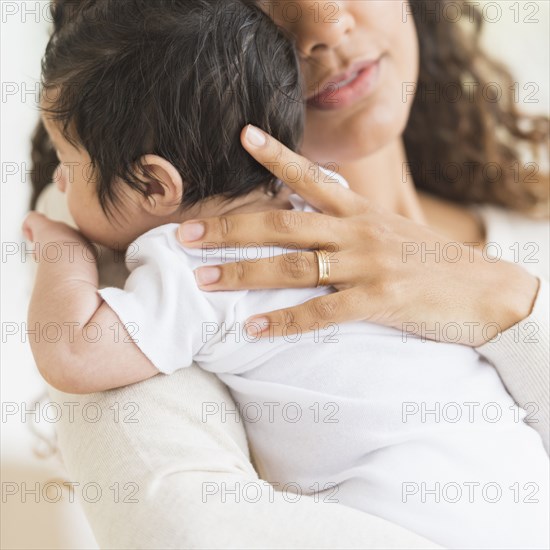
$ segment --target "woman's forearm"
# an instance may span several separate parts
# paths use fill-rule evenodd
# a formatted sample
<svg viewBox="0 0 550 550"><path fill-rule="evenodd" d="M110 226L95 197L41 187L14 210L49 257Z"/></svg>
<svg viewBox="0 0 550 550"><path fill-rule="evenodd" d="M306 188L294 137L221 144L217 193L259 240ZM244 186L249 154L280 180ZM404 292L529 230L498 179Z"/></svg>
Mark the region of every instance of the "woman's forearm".
<svg viewBox="0 0 550 550"><path fill-rule="evenodd" d="M332 499L318 498L276 491L266 482L258 478L249 460L245 432L239 416L220 412L236 410L227 388L213 375L194 366L178 371L171 376L158 376L146 382L91 396L69 396L52 391L52 399L61 403L70 401L79 412L90 402L102 413L100 422L89 422L83 414L76 414L73 422L64 416L57 426L60 447L72 481L83 485L92 482L102 488L104 497L99 503L84 499L83 505L101 548L267 548L306 548L435 549L440 547L422 537L386 520L343 506Z"/></svg>

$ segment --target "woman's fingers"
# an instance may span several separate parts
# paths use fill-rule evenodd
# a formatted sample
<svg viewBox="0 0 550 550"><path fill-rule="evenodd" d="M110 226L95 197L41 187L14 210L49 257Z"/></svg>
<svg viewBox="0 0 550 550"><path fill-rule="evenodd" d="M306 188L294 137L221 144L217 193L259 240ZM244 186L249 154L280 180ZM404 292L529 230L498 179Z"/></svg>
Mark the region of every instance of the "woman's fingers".
<svg viewBox="0 0 550 550"><path fill-rule="evenodd" d="M315 249L319 248L334 247L334 241L338 234L341 241L344 222L340 219L316 213L287 210L276 210L256 213L239 214L189 221L180 225L177 234L178 240L185 246L191 248L198 248L205 245L211 247L215 245L227 247L268 246L273 247Z"/></svg>
<svg viewBox="0 0 550 550"><path fill-rule="evenodd" d="M260 163L314 207L322 212L335 216L341 216L350 215L356 212L359 196L339 184L333 173L326 173L316 164L290 150L274 138L256 127L249 125L243 129L241 140L244 147L254 159Z"/></svg>
<svg viewBox="0 0 550 550"><path fill-rule="evenodd" d="M298 251L270 257L255 261L245 261L214 266L199 267L195 271L195 276L200 289L208 291L250 289L308 288L316 287L319 280L319 268L316 253L307 251ZM337 253L329 251L328 261L330 262L330 284L340 284L345 282L346 273L340 268Z"/></svg>
<svg viewBox="0 0 550 550"><path fill-rule="evenodd" d="M364 292L355 288L326 295L309 301L297 306L255 316L247 320L245 324L246 330L251 336L264 338L281 336L293 338L305 333L316 331L327 331L331 338L337 338L340 323L356 320L364 320L367 315L368 304Z"/></svg>

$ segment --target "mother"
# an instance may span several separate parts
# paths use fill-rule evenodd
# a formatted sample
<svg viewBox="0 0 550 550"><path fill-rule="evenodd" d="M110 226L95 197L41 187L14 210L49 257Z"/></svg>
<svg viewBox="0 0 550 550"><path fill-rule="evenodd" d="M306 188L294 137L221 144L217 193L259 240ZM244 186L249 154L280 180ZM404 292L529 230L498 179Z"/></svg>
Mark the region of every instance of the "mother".
<svg viewBox="0 0 550 550"><path fill-rule="evenodd" d="M547 281L512 263L495 261L464 243L499 242L502 252L510 255L509 223L522 256L527 243L542 226L508 210L534 211L547 200L541 193L547 181L522 170L518 150L522 142L535 147L547 138L547 120L520 116L514 109L509 74L479 50L480 14L459 2L466 16L472 16L474 38L467 41L462 27L444 17L446 1L275 1L260 2L269 14L297 40L308 92L306 135L302 152L309 160L334 167L347 178L354 192L341 190L329 182L313 182L310 161L289 151L253 128L242 134L245 148L323 213L317 215L282 212L241 215L184 224L180 232L184 245L266 242L310 248L332 247L331 282L339 291L319 301L267 315L267 322L296 323L305 331L317 321L325 323L364 318L436 339L457 341L474 347L494 364L518 403L538 407L535 427L548 442ZM91 403L101 418L79 413L59 426L60 445L74 482L101 484L103 499L84 504L100 545L110 548L253 547L298 547L427 548L436 546L387 522L333 503L274 491L259 479L250 461L244 430L230 396L213 376L194 368L118 390L86 397L54 393L56 400L73 403L77 413ZM205 290L315 285L319 276L312 254L304 254L302 262L235 264L197 272L197 278ZM50 215L63 206L51 186L42 196L38 206ZM35 138L36 167L49 163L40 128ZM52 174L38 168L35 172L35 198ZM502 82L503 99L495 103L489 77ZM120 275L121 264L109 266L111 278ZM529 342L529 322L540 330ZM59 11L55 23L63 24L63 11ZM500 338L486 344L498 331Z"/></svg>

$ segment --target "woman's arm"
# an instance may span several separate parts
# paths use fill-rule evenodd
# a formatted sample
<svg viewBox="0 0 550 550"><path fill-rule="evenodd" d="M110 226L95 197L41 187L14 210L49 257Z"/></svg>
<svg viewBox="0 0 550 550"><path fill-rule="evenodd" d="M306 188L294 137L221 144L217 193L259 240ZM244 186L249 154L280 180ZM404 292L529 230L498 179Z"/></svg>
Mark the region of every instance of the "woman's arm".
<svg viewBox="0 0 550 550"><path fill-rule="evenodd" d="M198 548L217 549L303 548L432 549L439 547L421 537L387 521L338 504L303 496L298 498L289 492L276 491L258 477L249 460L245 433L230 394L215 376L196 367L178 371L170 377L159 376L141 383L111 391L86 396L62 394L54 390L50 396L65 410L64 403L71 403L75 414L72 422L65 418L57 426L58 440L71 481L81 484L74 490L78 496L87 483L102 489L102 499L96 502L84 498L82 504L101 548L118 549ZM88 421L86 416L95 416L101 411L101 419L97 422Z"/></svg>
<svg viewBox="0 0 550 550"><path fill-rule="evenodd" d="M518 263L538 277L540 284L536 300L530 315L476 350L493 364L498 371L504 383L519 405L527 411L527 423L539 432L548 452L549 448L550 415L550 295L548 278L550 274L550 246L548 240L548 220L535 220L497 207L477 207L477 213L485 227L486 239L502 257Z"/></svg>
<svg viewBox="0 0 550 550"><path fill-rule="evenodd" d="M549 441L550 431L550 322L550 294L548 281L543 279L540 283L540 289L532 313L525 319L497 336L494 340L477 348L478 352L485 357L495 366L507 388L518 404L528 412L526 421L541 435L547 452L550 447Z"/></svg>
<svg viewBox="0 0 550 550"><path fill-rule="evenodd" d="M34 243L38 265L28 316L29 325L43 327L37 334L45 334L45 327L51 327L60 338L33 338L30 342L34 357L39 370L47 382L58 389L72 393L89 393L111 389L144 380L159 373L133 342L125 327L98 294L98 275L93 247L79 233L64 223L52 221L40 214L33 212L26 217L23 228L27 237Z"/></svg>

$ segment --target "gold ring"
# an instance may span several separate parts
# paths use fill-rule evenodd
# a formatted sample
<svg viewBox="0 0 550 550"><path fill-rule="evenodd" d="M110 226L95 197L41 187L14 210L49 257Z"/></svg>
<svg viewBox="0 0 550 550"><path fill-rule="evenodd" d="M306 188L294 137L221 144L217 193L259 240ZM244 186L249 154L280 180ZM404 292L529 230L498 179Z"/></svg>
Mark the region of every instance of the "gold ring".
<svg viewBox="0 0 550 550"><path fill-rule="evenodd" d="M330 285L329 281L330 277L330 258L328 253L324 250L315 250L315 252L318 264L319 274L318 280L317 287L326 286Z"/></svg>

